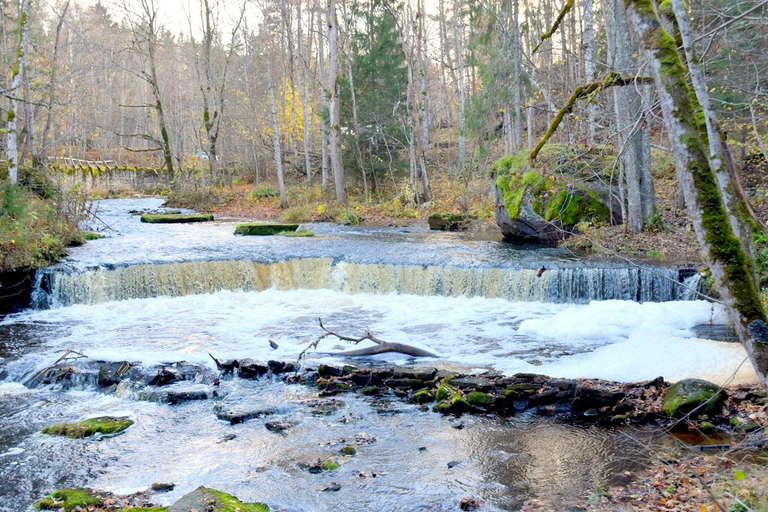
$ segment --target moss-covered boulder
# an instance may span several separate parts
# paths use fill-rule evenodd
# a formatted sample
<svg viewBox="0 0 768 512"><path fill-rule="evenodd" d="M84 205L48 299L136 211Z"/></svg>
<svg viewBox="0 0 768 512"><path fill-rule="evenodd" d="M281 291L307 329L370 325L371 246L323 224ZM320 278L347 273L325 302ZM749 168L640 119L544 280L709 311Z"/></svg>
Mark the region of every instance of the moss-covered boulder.
<svg viewBox="0 0 768 512"><path fill-rule="evenodd" d="M238 235L257 236L267 236L274 235L279 233L294 232L298 229L298 224L278 223L243 223L236 226L234 234Z"/></svg>
<svg viewBox="0 0 768 512"><path fill-rule="evenodd" d="M464 228L470 219L470 217L464 215L452 213L434 213L428 216L428 224L431 230L440 230L444 231L449 230L455 231Z"/></svg>
<svg viewBox="0 0 768 512"><path fill-rule="evenodd" d="M146 214L141 215L140 221L146 223L189 223L213 221L214 217L210 214L201 214L197 213L191 214L152 214L146 213Z"/></svg>
<svg viewBox="0 0 768 512"><path fill-rule="evenodd" d="M44 434L69 437L70 438L80 439L98 434L103 435L114 435L122 432L132 425L134 421L126 418L110 417L98 417L77 422L56 424L43 428L41 432Z"/></svg>
<svg viewBox="0 0 768 512"><path fill-rule="evenodd" d="M215 512L269 512L269 507L263 503L244 503L237 498L224 492L201 486L184 496L168 508L168 512L188 512L192 510Z"/></svg>
<svg viewBox="0 0 768 512"><path fill-rule="evenodd" d="M47 497L39 501L35 504L35 508L39 510L59 510L63 509L67 512L78 507L82 508L97 504L101 501L100 497L92 493L90 490L78 488L67 488L56 490Z"/></svg>
<svg viewBox="0 0 768 512"><path fill-rule="evenodd" d="M704 415L714 415L719 413L722 409L725 396L720 387L710 382L700 379L685 379L670 386L665 392L662 404L662 411L666 416L679 418L691 414L693 419Z"/></svg>
<svg viewBox="0 0 768 512"><path fill-rule="evenodd" d="M600 149L592 150L579 154L568 148L553 145L544 147L535 164L528 161L527 151L506 156L495 162L491 171L494 182L494 196L496 220L505 238L510 241L525 243L553 243L566 237L575 231L580 223L587 222L601 224L611 220L607 188L601 178L610 167L610 156Z"/></svg>

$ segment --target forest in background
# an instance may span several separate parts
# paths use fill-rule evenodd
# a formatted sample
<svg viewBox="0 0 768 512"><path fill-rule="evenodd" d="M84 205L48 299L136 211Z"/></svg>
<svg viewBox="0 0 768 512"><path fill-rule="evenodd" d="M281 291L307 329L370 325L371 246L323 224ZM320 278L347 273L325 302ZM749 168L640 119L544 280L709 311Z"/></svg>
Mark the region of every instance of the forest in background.
<svg viewBox="0 0 768 512"><path fill-rule="evenodd" d="M86 6L74 0L51 1L2 1L0 36L5 64L3 116L17 133L20 165L70 165L67 158L114 162L116 166L186 169L193 188L203 189L226 174L278 185L283 205L287 204L284 183L311 183L334 191L337 202L346 203L349 192L365 201L406 191L414 203L431 200L430 181L448 176L464 187L475 176L485 180L492 161L503 155L533 148L574 90L618 72L626 78L650 73L630 37L621 1L474 1L269 1L201 0L188 3L187 26L169 26L159 17L157 0L120 1ZM768 109L765 78L768 61L767 2L710 0L690 4L690 21L712 99L736 162L765 164ZM620 156L610 173L635 232L652 216L643 204L649 191L632 189L651 168L650 149L667 150L654 89L639 81L633 86L600 90L577 101L550 140L579 150L608 145ZM632 219L633 202L639 205L641 220ZM23 24L18 13L28 8Z"/></svg>

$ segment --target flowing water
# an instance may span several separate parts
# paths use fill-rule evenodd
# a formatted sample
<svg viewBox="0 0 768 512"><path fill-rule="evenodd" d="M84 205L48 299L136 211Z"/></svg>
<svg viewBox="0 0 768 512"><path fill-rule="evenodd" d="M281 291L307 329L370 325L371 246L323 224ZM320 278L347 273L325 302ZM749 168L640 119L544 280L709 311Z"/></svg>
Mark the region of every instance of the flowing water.
<svg viewBox="0 0 768 512"><path fill-rule="evenodd" d="M367 326L381 338L425 347L440 357L417 362L403 355L390 354L359 360L310 352L305 364L418 365L465 371L534 372L563 377L598 377L629 381L653 378L660 374L671 380L693 375L717 378L736 368L745 357L739 346L696 339L690 329L700 323L723 323L722 312L694 298L689 288L680 285L677 270L661 267L640 269L609 262L586 265L565 250L515 248L492 237L411 229L312 226L315 238L235 237L233 221L180 226L143 224L129 210L160 207L160 199L101 201L98 214L109 237L73 249L66 261L39 273L34 309L0 319L0 510L24 510L54 488L77 485L121 493L144 490L154 481L172 481L178 487L157 500L166 505L200 484L288 510L454 510L462 496L480 499L484 510L516 510L529 498L559 504L576 502L636 470L636 443L622 432L559 421L528 413L511 418L444 417L394 399L341 395L342 406L328 415L318 415L305 401L317 396L317 390L275 381L222 380L218 399L172 405L139 399L135 393L101 394L87 383L65 391L48 387L29 389L22 384L71 348L94 360L134 362L146 366L183 360L213 366L209 353L219 358L292 359L321 334L317 318L336 331L359 336ZM95 442L50 438L38 432L46 424L101 415L126 415L137 422L123 434ZM218 420L212 411L216 403L274 406L278 415L234 425ZM312 475L300 464L330 457L341 460L339 470ZM277 417L297 424L282 435L267 431L264 422ZM343 459L338 452L344 442L358 442L358 455ZM342 351L349 345L327 338L318 350ZM321 491L332 483L342 484L338 492Z"/></svg>

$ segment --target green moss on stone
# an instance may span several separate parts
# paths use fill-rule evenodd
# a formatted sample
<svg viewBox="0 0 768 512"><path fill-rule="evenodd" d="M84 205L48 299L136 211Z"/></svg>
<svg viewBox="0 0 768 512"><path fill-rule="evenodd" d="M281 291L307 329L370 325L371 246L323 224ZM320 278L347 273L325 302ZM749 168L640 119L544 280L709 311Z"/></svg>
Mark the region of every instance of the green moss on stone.
<svg viewBox="0 0 768 512"><path fill-rule="evenodd" d="M339 464L329 459L324 461L321 464L321 468L325 471L330 471L340 468Z"/></svg>
<svg viewBox="0 0 768 512"><path fill-rule="evenodd" d="M421 390L416 392L412 394L410 398L411 402L419 404L428 403L434 401L435 396L430 390L426 389Z"/></svg>
<svg viewBox="0 0 768 512"><path fill-rule="evenodd" d="M339 451L344 455L351 456L356 455L357 451L355 447L351 445L346 445Z"/></svg>
<svg viewBox="0 0 768 512"><path fill-rule="evenodd" d="M69 511L77 507L85 507L98 504L101 500L101 498L92 493L90 490L78 488L67 488L57 490L35 504L35 507L39 510L60 510L62 507L65 511Z"/></svg>
<svg viewBox="0 0 768 512"><path fill-rule="evenodd" d="M301 227L294 231L287 231L279 233L284 236L291 237L314 237L315 233L307 228Z"/></svg>
<svg viewBox="0 0 768 512"><path fill-rule="evenodd" d="M436 394L436 399L439 401L445 400L457 392L456 388L452 386L446 382L443 382L438 388Z"/></svg>
<svg viewBox="0 0 768 512"><path fill-rule="evenodd" d="M234 234L238 235L257 236L268 236L286 232L295 232L298 228L298 224L276 223L245 223L237 225Z"/></svg>
<svg viewBox="0 0 768 512"><path fill-rule="evenodd" d="M84 235L83 236L86 241L90 241L99 239L104 238L104 237L105 236L98 233L90 232L86 232L82 234Z"/></svg>
<svg viewBox="0 0 768 512"><path fill-rule="evenodd" d="M244 503L237 498L229 494L213 489L205 488L205 491L215 497L215 503L211 503L214 505L212 512L269 512L269 508L266 504L258 502L254 503Z"/></svg>
<svg viewBox="0 0 768 512"><path fill-rule="evenodd" d="M142 214L140 221L146 223L183 223L206 222L213 220L213 215L209 214Z"/></svg>
<svg viewBox="0 0 768 512"><path fill-rule="evenodd" d="M662 403L662 412L669 417L682 417L694 411L696 416L717 414L722 407L724 397L718 385L699 379L686 379L672 385L666 390Z"/></svg>
<svg viewBox="0 0 768 512"><path fill-rule="evenodd" d="M457 414L471 410L472 406L468 403L460 393L456 392L449 398L438 403L433 406L433 411L435 411L444 414Z"/></svg>
<svg viewBox="0 0 768 512"><path fill-rule="evenodd" d="M105 417L97 417L78 422L58 424L46 427L40 431L44 434L62 436L80 439L97 434L106 435L110 435L119 433L125 430L135 422L127 418Z"/></svg>
<svg viewBox="0 0 768 512"><path fill-rule="evenodd" d="M564 226L573 226L583 221L588 220L596 222L607 222L610 218L610 212L607 206L598 200L594 192L583 188L571 192L565 188L557 190L548 202L544 216L546 221L558 220Z"/></svg>
<svg viewBox="0 0 768 512"><path fill-rule="evenodd" d="M478 391L473 391L468 393L465 398L468 403L472 405L489 405L494 402L492 397L486 393Z"/></svg>

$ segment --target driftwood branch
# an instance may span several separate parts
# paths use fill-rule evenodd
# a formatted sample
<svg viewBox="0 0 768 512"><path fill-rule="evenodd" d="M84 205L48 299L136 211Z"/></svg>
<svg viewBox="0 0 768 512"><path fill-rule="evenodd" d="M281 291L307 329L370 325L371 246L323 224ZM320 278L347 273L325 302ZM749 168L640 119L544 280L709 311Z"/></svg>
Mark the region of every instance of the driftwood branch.
<svg viewBox="0 0 768 512"><path fill-rule="evenodd" d="M300 353L299 359L301 359L309 349L316 348L320 341L329 336L333 336L341 340L356 344L365 340L369 340L375 342L376 346L353 350L340 352L322 352L320 353L336 356L346 356L350 357L363 356L367 356L390 352L401 353L415 357L438 357L437 355L429 351L416 347L410 345L386 341L377 337L367 327L364 335L357 337L353 337L341 334L325 327L322 322L322 319L318 318L319 324L325 333L320 336Z"/></svg>

